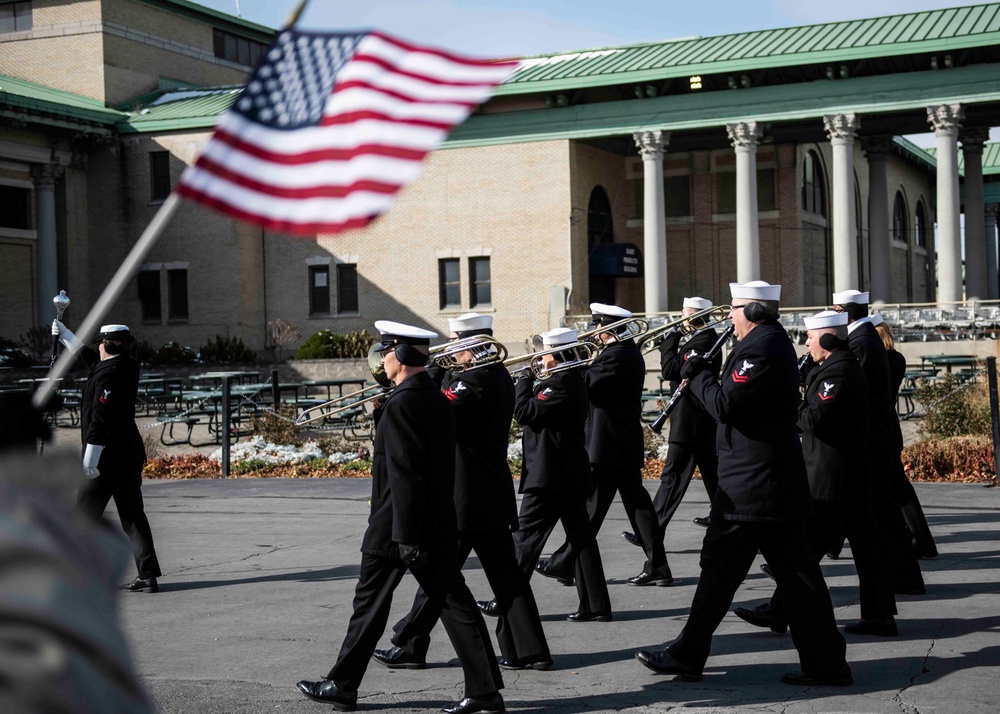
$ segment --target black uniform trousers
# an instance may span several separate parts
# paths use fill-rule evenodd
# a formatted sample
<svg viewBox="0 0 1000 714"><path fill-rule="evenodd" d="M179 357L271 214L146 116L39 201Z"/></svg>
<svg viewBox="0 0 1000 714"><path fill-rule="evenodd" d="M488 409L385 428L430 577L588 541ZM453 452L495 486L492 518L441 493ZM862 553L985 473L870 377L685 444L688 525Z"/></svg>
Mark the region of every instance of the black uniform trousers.
<svg viewBox="0 0 1000 714"><path fill-rule="evenodd" d="M824 554L837 544L840 532L845 533L850 543L859 582L861 618L866 619L892 617L897 611L888 564L870 503L866 501L814 501L814 515L807 527L811 551L818 564ZM780 590L775 590L770 603L771 613L781 620L784 615L784 604Z"/></svg>
<svg viewBox="0 0 1000 714"><path fill-rule="evenodd" d="M523 573L530 578L547 539L555 524L561 521L568 540L577 555L574 570L579 602L579 612L586 613L611 610L611 605L603 565L595 534L587 518L584 495L543 489L533 489L523 493L519 515L519 529L513 534L518 553L518 563Z"/></svg>
<svg viewBox="0 0 1000 714"><path fill-rule="evenodd" d="M809 551L805 523L801 521L769 522L738 522L712 518L702 546L700 577L687 621L677 640L667 648L676 660L703 668L710 652L712 636L731 606L735 594L748 572L759 549L773 570L778 584L785 594L785 603L793 641L798 651L802 671L811 674L831 673L845 666L846 643L837 628L829 592L817 562Z"/></svg>
<svg viewBox="0 0 1000 714"><path fill-rule="evenodd" d="M95 478L86 480L78 493L78 503L84 512L96 519L101 519L110 499L114 499L122 528L129 538L139 577L143 579L158 577L162 575L156 554L149 522L144 512L141 488L141 462L138 468L105 469Z"/></svg>
<svg viewBox="0 0 1000 714"><path fill-rule="evenodd" d="M499 611L496 633L501 655L509 661L550 655L535 599L527 578L518 565L514 543L510 532L492 533L459 532L459 545L458 560L463 565L473 549L479 559L495 596ZM441 606L430 599L423 588L418 588L410 611L393 626L392 644L420 658L425 658L430 642L430 634L441 616Z"/></svg>
<svg viewBox="0 0 1000 714"><path fill-rule="evenodd" d="M484 620L462 576L454 555L431 554L429 562L411 572L429 599L441 609L441 619L463 669L465 680L465 696L472 697L490 694L502 688L503 682ZM347 632L336 662L326 677L346 692L357 692L378 642L385 631L392 601L392 595L407 569L401 559L363 554L359 577Z"/></svg>
<svg viewBox="0 0 1000 714"><path fill-rule="evenodd" d="M913 485L907 477L901 459L895 458L890 479L890 488L901 508L904 521L912 537L914 543L915 555L919 557L932 557L938 554L937 548Z"/></svg>
<svg viewBox="0 0 1000 714"><path fill-rule="evenodd" d="M660 479L661 483L653 499L653 503L657 516L661 537L682 500L690 484L696 467L700 470L703 482L711 503L718 485L718 458L713 438L712 443L705 445L690 443L670 442Z"/></svg>
<svg viewBox="0 0 1000 714"><path fill-rule="evenodd" d="M903 517L902 504L893 485L893 464L884 458L879 462L872 462L872 502L873 510L880 534L895 592L903 590L918 590L924 587L924 583L914 547Z"/></svg>
<svg viewBox="0 0 1000 714"><path fill-rule="evenodd" d="M643 484L640 470L615 468L600 464L592 464L591 468L596 487L587 500L587 513L594 536L599 532L616 494L620 492L622 502L634 533L641 539L647 559L644 569L648 572L661 572L667 569L667 560L656 512L651 497ZM573 571L574 550L568 541L555 551L549 560L549 567L562 577L570 577Z"/></svg>

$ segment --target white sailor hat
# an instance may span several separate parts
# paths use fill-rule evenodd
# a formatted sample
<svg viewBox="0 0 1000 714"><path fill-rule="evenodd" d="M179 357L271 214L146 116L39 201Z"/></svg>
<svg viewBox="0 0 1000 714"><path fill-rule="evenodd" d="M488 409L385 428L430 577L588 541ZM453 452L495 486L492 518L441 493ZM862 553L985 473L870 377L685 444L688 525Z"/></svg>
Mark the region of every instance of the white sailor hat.
<svg viewBox="0 0 1000 714"><path fill-rule="evenodd" d="M470 312L448 320L449 326L449 331L457 333L462 333L471 331L492 330L493 317L489 315L483 315L474 312Z"/></svg>
<svg viewBox="0 0 1000 714"><path fill-rule="evenodd" d="M388 320L379 320L374 323L375 328L380 334L382 342L400 342L413 345L429 345L430 339L438 337L438 334L432 331Z"/></svg>
<svg viewBox="0 0 1000 714"><path fill-rule="evenodd" d="M708 309L712 307L712 303L708 300L700 297L684 297L682 308L691 308L699 311Z"/></svg>
<svg viewBox="0 0 1000 714"><path fill-rule="evenodd" d="M738 298L743 299L776 301L780 300L781 285L773 285L761 280L755 280L743 284L735 283L730 283L730 289L732 298Z"/></svg>
<svg viewBox="0 0 1000 714"><path fill-rule="evenodd" d="M825 310L804 319L805 326L807 330L815 330L848 325L848 314L831 310Z"/></svg>
<svg viewBox="0 0 1000 714"><path fill-rule="evenodd" d="M598 303L591 303L589 307L592 314L595 318L599 316L606 317L610 317L619 320L633 317L632 312L623 308L613 305Z"/></svg>
<svg viewBox="0 0 1000 714"><path fill-rule="evenodd" d="M850 303L861 304L869 304L869 292L862 292L853 289L840 292L833 293L832 299L834 305L845 305Z"/></svg>
<svg viewBox="0 0 1000 714"><path fill-rule="evenodd" d="M885 322L884 318L880 312L876 312L871 315L871 322L873 326L877 326Z"/></svg>
<svg viewBox="0 0 1000 714"><path fill-rule="evenodd" d="M578 330L571 328L559 327L543 333L542 334L543 345L546 347L552 347L575 343L577 340Z"/></svg>
<svg viewBox="0 0 1000 714"><path fill-rule="evenodd" d="M115 340L128 341L132 339L128 326L121 324L110 324L101 326L100 331L94 341L101 342L105 340Z"/></svg>

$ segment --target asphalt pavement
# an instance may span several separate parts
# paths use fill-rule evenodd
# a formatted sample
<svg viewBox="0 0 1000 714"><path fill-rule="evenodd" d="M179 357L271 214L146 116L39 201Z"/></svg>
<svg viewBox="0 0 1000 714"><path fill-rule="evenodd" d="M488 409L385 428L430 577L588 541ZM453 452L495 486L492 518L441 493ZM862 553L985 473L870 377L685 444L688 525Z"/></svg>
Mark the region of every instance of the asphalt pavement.
<svg viewBox="0 0 1000 714"><path fill-rule="evenodd" d="M630 526L617 500L598 536L616 618L613 622L576 624L564 620L576 607L576 590L535 574L532 583L555 662L551 671L504 672L506 708L513 712L632 712L741 713L970 714L996 712L1000 701L1000 561L1000 490L965 484L915 484L942 555L922 564L928 591L923 597L899 596L898 638L846 636L856 685L846 688L789 686L778 681L783 673L800 668L790 637L755 628L730 613L718 629L702 682L688 684L653 674L633 658L637 649L662 647L680 633L697 582L700 545L705 532L690 520L707 512L707 497L700 482L694 482L666 533L667 552L676 581L672 587L633 587L625 579L641 571L643 555L618 535ZM143 493L164 575L159 594L122 593L122 615L143 680L161 713L331 712L331 707L305 700L294 687L297 680L322 678L334 661L347 627L360 559L359 549L368 516L369 479L289 480L146 481ZM359 692L359 711L436 712L463 696L462 672L441 625L433 632L427 670L388 670L373 662ZM823 562L840 625L859 618L857 579L848 548L840 560ZM758 570L759 556L733 604L753 606L770 596L773 583ZM389 626L408 610L417 584L408 574L396 591ZM464 569L467 582L478 600L492 596L485 577L474 556ZM563 539L558 527L544 552L551 552Z"/></svg>

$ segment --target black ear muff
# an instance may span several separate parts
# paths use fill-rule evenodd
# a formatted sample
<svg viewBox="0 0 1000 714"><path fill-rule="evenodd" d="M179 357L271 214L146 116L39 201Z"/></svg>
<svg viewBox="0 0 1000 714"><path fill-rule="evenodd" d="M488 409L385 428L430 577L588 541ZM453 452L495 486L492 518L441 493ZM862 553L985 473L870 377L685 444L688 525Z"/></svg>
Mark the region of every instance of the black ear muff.
<svg viewBox="0 0 1000 714"><path fill-rule="evenodd" d="M395 355L400 364L410 366L423 366L427 361L429 357L415 349L412 345L405 343L399 343L394 348Z"/></svg>
<svg viewBox="0 0 1000 714"><path fill-rule="evenodd" d="M847 343L839 338L835 335L830 333L823 333L819 339L819 345L823 350L832 351L847 345Z"/></svg>
<svg viewBox="0 0 1000 714"><path fill-rule="evenodd" d="M746 319L755 323L766 319L767 315L767 310L760 302L748 302L743 308L743 312Z"/></svg>

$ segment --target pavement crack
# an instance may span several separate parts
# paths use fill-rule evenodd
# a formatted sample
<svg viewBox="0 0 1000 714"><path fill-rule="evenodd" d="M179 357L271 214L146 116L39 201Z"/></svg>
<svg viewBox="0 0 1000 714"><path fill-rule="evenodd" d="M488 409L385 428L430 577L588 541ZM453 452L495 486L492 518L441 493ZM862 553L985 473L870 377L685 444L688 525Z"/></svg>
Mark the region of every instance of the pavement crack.
<svg viewBox="0 0 1000 714"><path fill-rule="evenodd" d="M920 671L911 677L908 684L893 696L893 700L904 714L920 714L919 709L917 707L903 701L903 693L913 686L918 678L931 672L928 666L929 659L938 639L940 638L944 627L942 622L938 627L936 632L930 643L921 663Z"/></svg>

